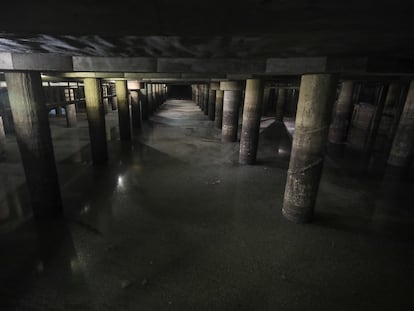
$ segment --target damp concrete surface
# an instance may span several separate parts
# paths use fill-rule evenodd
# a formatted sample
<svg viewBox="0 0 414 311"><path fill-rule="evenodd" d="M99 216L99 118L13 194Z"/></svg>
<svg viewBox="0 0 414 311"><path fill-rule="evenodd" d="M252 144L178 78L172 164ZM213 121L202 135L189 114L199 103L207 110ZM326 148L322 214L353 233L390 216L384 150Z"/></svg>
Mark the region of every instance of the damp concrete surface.
<svg viewBox="0 0 414 311"><path fill-rule="evenodd" d="M281 212L291 141L285 126L263 117L257 165L244 167L238 164L238 143L221 143L220 132L192 101L168 100L135 134L132 142L119 142L117 126L117 111L106 114L109 155L108 167L102 168L92 167L86 117L84 113L78 113L78 128L66 128L64 117L51 117L51 126L65 213L64 219L46 223L36 223L32 217L22 166L14 137L7 137L7 158L0 165L0 310L226 310L413 310L414 248L414 183L412 179L395 179L359 171L359 157L328 157L325 162L313 223L303 225L293 224L282 217Z"/></svg>

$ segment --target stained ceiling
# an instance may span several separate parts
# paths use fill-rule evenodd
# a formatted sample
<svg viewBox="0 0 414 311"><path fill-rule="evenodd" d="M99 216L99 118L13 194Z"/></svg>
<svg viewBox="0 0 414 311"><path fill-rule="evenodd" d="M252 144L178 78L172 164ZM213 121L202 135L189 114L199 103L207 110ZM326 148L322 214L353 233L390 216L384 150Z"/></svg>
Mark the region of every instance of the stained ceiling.
<svg viewBox="0 0 414 311"><path fill-rule="evenodd" d="M412 58L414 54L414 21L412 17L412 1L402 0L393 1L353 0L342 1L322 0L255 0L229 1L221 0L195 1L183 0L119 1L75 0L70 1L23 0L19 1L2 1L0 24L0 52L39 53L50 53L68 55L147 57L232 58L251 58L317 56L363 56Z"/></svg>

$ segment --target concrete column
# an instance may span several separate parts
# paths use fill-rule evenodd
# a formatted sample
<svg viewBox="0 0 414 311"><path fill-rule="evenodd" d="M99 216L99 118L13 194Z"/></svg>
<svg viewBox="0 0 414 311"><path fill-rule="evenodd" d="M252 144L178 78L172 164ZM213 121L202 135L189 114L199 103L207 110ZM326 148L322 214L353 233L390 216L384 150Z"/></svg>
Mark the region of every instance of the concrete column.
<svg viewBox="0 0 414 311"><path fill-rule="evenodd" d="M148 104L147 91L146 86L141 83L140 95L141 109L142 120L148 120L148 113L149 113L148 109Z"/></svg>
<svg viewBox="0 0 414 311"><path fill-rule="evenodd" d="M160 105L160 102L158 90L158 84L153 84L153 93L155 105L155 110L157 110Z"/></svg>
<svg viewBox="0 0 414 311"><path fill-rule="evenodd" d="M196 102L194 101L196 101L195 97L196 99L195 94L195 85L191 85L192 93L192 101Z"/></svg>
<svg viewBox="0 0 414 311"><path fill-rule="evenodd" d="M69 104L65 106L66 116L67 127L69 128L76 127L77 123L76 109L76 105L74 104Z"/></svg>
<svg viewBox="0 0 414 311"><path fill-rule="evenodd" d="M109 110L109 108L110 102L108 96L109 92L109 88L106 84L105 86L102 86L103 94L103 102L104 110L105 114L107 114ZM112 110L112 107L111 108Z"/></svg>
<svg viewBox="0 0 414 311"><path fill-rule="evenodd" d="M1 115L0 118L0 161L3 157L4 158L6 151L6 137L3 123L3 119Z"/></svg>
<svg viewBox="0 0 414 311"><path fill-rule="evenodd" d="M141 111L139 93L139 89L137 90L131 90L131 111L132 121L132 125L134 129L139 129L141 126Z"/></svg>
<svg viewBox="0 0 414 311"><path fill-rule="evenodd" d="M262 111L263 84L261 80L257 79L248 79L246 82L245 97L244 102L243 119L241 133L240 145L239 162L242 164L254 164L256 160L260 129L260 123Z"/></svg>
<svg viewBox="0 0 414 311"><path fill-rule="evenodd" d="M196 90L195 85L192 85L192 101L196 103Z"/></svg>
<svg viewBox="0 0 414 311"><path fill-rule="evenodd" d="M404 107L404 102L402 101L406 99L407 92L408 94L409 85L403 87L403 85L399 83L391 83L389 86L384 108L384 110L380 124L380 128L381 132L385 134L386 139L382 142L380 138L376 143L377 150L386 150L389 154L398 126L402 111Z"/></svg>
<svg viewBox="0 0 414 311"><path fill-rule="evenodd" d="M393 126L394 122L398 123L400 115L399 114L399 109L400 98L402 91L401 84L397 83L390 83L384 105L383 115L380 122L380 127L387 135L387 139L391 139L393 135Z"/></svg>
<svg viewBox="0 0 414 311"><path fill-rule="evenodd" d="M401 85L398 83L391 83L389 86L387 94L385 101L384 111L391 113L396 106L398 105L398 101L401 93Z"/></svg>
<svg viewBox="0 0 414 311"><path fill-rule="evenodd" d="M235 142L237 139L238 128L239 110L241 102L242 96L242 88L241 83L234 81L224 81L220 83L220 89L224 91L223 102L223 111L222 134L222 142Z"/></svg>
<svg viewBox="0 0 414 311"><path fill-rule="evenodd" d="M15 128L16 137L22 160L26 178L26 182L28 189L35 218L40 219L54 218L62 214L61 196L48 117L42 85L41 77L39 72L6 72L5 74L9 97Z"/></svg>
<svg viewBox="0 0 414 311"><path fill-rule="evenodd" d="M334 101L337 80L335 76L330 74L312 74L302 76L299 97L298 107L295 124L295 131L292 146L290 161L285 190L282 214L291 221L299 223L309 222L313 216L313 212L318 190L323 163L325 146L327 141L332 108Z"/></svg>
<svg viewBox="0 0 414 311"><path fill-rule="evenodd" d="M111 95L110 99L109 100L112 110L117 110L118 106L116 97L112 95L115 95L114 86L115 85L111 84L110 85L108 89L109 95Z"/></svg>
<svg viewBox="0 0 414 311"><path fill-rule="evenodd" d="M156 103L155 109L157 110L158 109L160 105L160 101L158 89L158 84L154 84L153 87L154 102Z"/></svg>
<svg viewBox="0 0 414 311"><path fill-rule="evenodd" d="M204 109L203 102L204 104L203 95L203 85L199 85L199 106L202 111L204 111Z"/></svg>
<svg viewBox="0 0 414 311"><path fill-rule="evenodd" d="M348 127L353 107L352 103L353 93L353 81L348 80L342 82L337 102L336 104L332 122L330 128L328 138L330 143L339 144L344 143L346 140Z"/></svg>
<svg viewBox="0 0 414 311"><path fill-rule="evenodd" d="M163 91L162 86L162 84L159 84L158 86L159 90L160 104L160 106L163 105L164 101Z"/></svg>
<svg viewBox="0 0 414 311"><path fill-rule="evenodd" d="M199 106L198 99L199 95L198 94L198 85L195 85L194 88L194 101L197 106Z"/></svg>
<svg viewBox="0 0 414 311"><path fill-rule="evenodd" d="M215 108L216 94L216 90L219 89L219 83L217 82L212 82L211 84L210 82L209 101L208 116L209 120L214 121L215 119Z"/></svg>
<svg viewBox="0 0 414 311"><path fill-rule="evenodd" d="M131 103L131 109L132 127L135 129L139 129L141 126L141 118L140 91L141 85L140 87L140 82L136 81L128 81L127 83L129 91L130 91Z"/></svg>
<svg viewBox="0 0 414 311"><path fill-rule="evenodd" d="M203 85L199 85L199 105L202 111L206 110L205 109L204 104L204 89Z"/></svg>
<svg viewBox="0 0 414 311"><path fill-rule="evenodd" d="M155 110L157 110L159 106L159 99L158 88L157 90L158 85L157 84L153 84L153 94L155 106Z"/></svg>
<svg viewBox="0 0 414 311"><path fill-rule="evenodd" d="M123 80L116 80L116 91L118 103L118 112L119 126L120 138L122 141L126 141L131 140L131 135L130 116L128 96L127 81Z"/></svg>
<svg viewBox="0 0 414 311"><path fill-rule="evenodd" d="M203 100L204 114L207 115L208 115L209 103L208 105L209 95L209 85L205 84L203 86Z"/></svg>
<svg viewBox="0 0 414 311"><path fill-rule="evenodd" d="M264 116L267 112L269 104L270 94L271 87L266 85L264 88L262 99L263 102L261 106L262 106L262 113Z"/></svg>
<svg viewBox="0 0 414 311"><path fill-rule="evenodd" d="M92 157L94 165L102 165L106 163L108 159L107 145L105 123L105 115L103 105L102 97L101 80L94 78L84 78L84 86L88 123L91 143Z"/></svg>
<svg viewBox="0 0 414 311"><path fill-rule="evenodd" d="M410 163L413 159L414 145L414 81L411 81L406 99L397 130L395 135L390 153L388 160L388 164L393 166L402 167L409 167Z"/></svg>
<svg viewBox="0 0 414 311"><path fill-rule="evenodd" d="M197 104L202 111L203 111L204 106L203 108L202 104L203 100L202 99L202 87L199 83L199 85L197 85Z"/></svg>
<svg viewBox="0 0 414 311"><path fill-rule="evenodd" d="M152 109L154 113L157 110L158 106L158 102L156 90L156 86L155 84L151 84L151 88L152 102Z"/></svg>
<svg viewBox="0 0 414 311"><path fill-rule="evenodd" d="M222 129L223 111L223 101L224 91L223 91L219 89L217 90L216 91L216 98L215 105L216 103L215 110L215 127L221 130Z"/></svg>
<svg viewBox="0 0 414 311"><path fill-rule="evenodd" d="M148 118L152 113L152 96L151 91L152 93L152 88L150 83L145 83L147 94L147 98Z"/></svg>
<svg viewBox="0 0 414 311"><path fill-rule="evenodd" d="M159 84L159 92L160 100L160 104L161 106L164 102L163 86L162 84Z"/></svg>
<svg viewBox="0 0 414 311"><path fill-rule="evenodd" d="M113 106L115 105L114 104L113 97L109 96L108 99L108 107L112 108L111 109L111 110L115 110L117 108ZM108 95L110 95L109 93Z"/></svg>
<svg viewBox="0 0 414 311"><path fill-rule="evenodd" d="M281 123L283 122L284 112L284 108L286 101L286 89L282 88L278 88L277 99L276 108L276 112L275 116L276 122L280 122Z"/></svg>

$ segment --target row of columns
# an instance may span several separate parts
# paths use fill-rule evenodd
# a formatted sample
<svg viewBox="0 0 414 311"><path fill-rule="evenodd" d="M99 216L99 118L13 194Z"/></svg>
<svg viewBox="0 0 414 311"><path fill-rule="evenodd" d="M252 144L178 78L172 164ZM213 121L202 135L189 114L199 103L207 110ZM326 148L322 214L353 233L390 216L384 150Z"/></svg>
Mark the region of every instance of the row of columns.
<svg viewBox="0 0 414 311"><path fill-rule="evenodd" d="M34 217L40 220L56 217L62 215L62 206L59 182L57 172L44 89L43 88L40 73L31 71L22 72L6 72L5 74L11 110L14 122L16 138L21 156L26 178L26 182L30 195ZM141 124L141 119L146 120L151 112L155 111L166 99L166 85L151 83L145 84L141 83L135 84L135 88L130 91L130 100L128 94L128 85L126 80L115 81L116 100L111 96L107 96L112 108L118 108L120 140L131 140L131 121L134 128L138 128ZM105 121L104 97L101 80L96 78L84 78L83 84L90 138L93 165L105 165L108 160L108 154ZM69 103L66 107L68 123L76 119L76 106ZM5 134L0 130L0 157L3 153ZM0 117L0 129L3 129L2 122ZM130 102L132 107L130 112Z"/></svg>
<svg viewBox="0 0 414 311"><path fill-rule="evenodd" d="M414 89L413 82L410 83L407 94L404 93L400 83L393 82L386 86L378 98L375 113L371 120L372 124L369 128L371 140L367 142L372 146L375 143L375 137L379 128L386 132L387 138L390 142L390 146L388 150L382 150L386 153L389 153L387 163L390 165L398 167L408 167L412 160L414 149ZM354 103L355 84L352 80L341 81L339 94L334 111L329 133L329 142L333 144L345 144L347 139ZM393 116L392 122L386 120L385 116ZM399 106L403 109L398 110Z"/></svg>
<svg viewBox="0 0 414 311"><path fill-rule="evenodd" d="M344 130L348 122L344 116L349 114L350 91L351 87L349 81L342 82L332 124L330 123L337 85L337 76L330 74L302 75L291 155L287 178L282 212L285 217L295 222L306 222L312 219L324 158L324 149L329 137L334 140L343 140ZM39 72L8 72L5 74L16 131L16 137L21 153L30 195L36 217L42 219L59 215L62 209L59 186L47 111ZM237 140L239 113L243 96L244 103L239 160L240 164L253 164L256 158L263 101L263 82L259 79L250 79L245 82L235 81L224 81L193 86L193 97L200 107L217 128L221 128L223 142L233 142ZM101 80L94 78L85 78L84 83L86 106L91 142L92 157L94 165L104 165L108 159L102 89ZM389 157L389 163L393 165L406 165L412 157L414 146L414 86L413 81L410 85ZM167 93L164 85L148 83L140 85L131 93L132 115L145 119L161 105ZM120 80L115 83L117 97L121 140L131 140L131 121L128 96L128 85L126 81ZM395 91L390 86L384 105L391 100ZM282 99L287 94L279 93ZM140 122L133 122L137 127Z"/></svg>
<svg viewBox="0 0 414 311"><path fill-rule="evenodd" d="M262 110L262 116L271 116L275 117L278 122L282 122L283 117L285 114L285 106L287 106L291 109L288 110L295 110L297 104L298 96L298 90L295 86L288 84L284 84L282 85L268 82L263 84ZM286 111L289 115L292 114L290 111Z"/></svg>
<svg viewBox="0 0 414 311"><path fill-rule="evenodd" d="M14 122L16 138L19 147L26 178L26 181L35 217L39 219L44 219L56 217L62 213L62 206L60 190L55 161L48 116L48 112L45 105L45 101L41 78L39 72L7 72L5 75L8 91L11 109Z"/></svg>
<svg viewBox="0 0 414 311"><path fill-rule="evenodd" d="M341 81L337 102L333 111L338 83L338 76L331 74L302 75L295 124L295 130L286 182L282 213L289 220L300 223L307 222L312 219L322 171L326 145L328 140L333 143L344 143L349 125L349 120L352 109L353 89L353 81ZM237 141L239 114L244 89L244 102L242 126L240 140L239 164L255 164L259 139L260 123L265 93L262 80L256 79L247 79L243 88L243 81L222 81L217 89L217 83L193 85L193 98L204 112L215 109L215 126L222 130L222 142L233 142ZM411 82L400 121L398 125L389 156L388 164L398 166L407 166L412 159L414 150L414 82ZM283 111L287 94L286 88L279 88L277 93L276 112L275 118L279 122L283 121ZM396 91L397 85L392 85L384 90L382 106L388 107L392 101L396 101L399 93ZM208 106L205 104L208 97Z"/></svg>

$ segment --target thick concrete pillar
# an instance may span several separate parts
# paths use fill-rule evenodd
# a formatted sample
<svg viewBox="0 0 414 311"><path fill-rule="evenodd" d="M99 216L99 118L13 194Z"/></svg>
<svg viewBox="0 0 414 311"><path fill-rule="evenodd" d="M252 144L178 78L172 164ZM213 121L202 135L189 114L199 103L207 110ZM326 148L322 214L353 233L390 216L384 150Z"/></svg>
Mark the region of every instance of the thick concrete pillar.
<svg viewBox="0 0 414 311"><path fill-rule="evenodd" d="M157 84L153 84L152 86L153 90L152 88L153 93L152 91L153 97L153 101L155 105L154 106L154 111L156 111L158 109L159 105L159 99L157 91Z"/></svg>
<svg viewBox="0 0 414 311"><path fill-rule="evenodd" d="M91 144L92 157L94 165L102 165L107 163L108 157L105 123L105 115L103 105L102 97L101 80L94 78L84 78L84 87L88 122Z"/></svg>
<svg viewBox="0 0 414 311"><path fill-rule="evenodd" d="M157 91L157 86L156 84L152 84L152 92L154 108L154 112L158 109L159 103L159 101Z"/></svg>
<svg viewBox="0 0 414 311"><path fill-rule="evenodd" d="M153 87L153 89L154 101L156 105L155 106L155 110L157 110L159 108L160 104L160 102L158 90L158 84L154 84Z"/></svg>
<svg viewBox="0 0 414 311"><path fill-rule="evenodd" d="M197 85L197 104L202 111L204 110L204 108L202 104L203 102L202 93L203 95L202 89L202 85Z"/></svg>
<svg viewBox="0 0 414 311"><path fill-rule="evenodd" d="M217 82L212 82L211 84L210 82L209 101L208 116L209 120L214 121L215 119L215 114L216 102L215 104L216 98L216 92L218 88L219 90L219 83Z"/></svg>
<svg viewBox="0 0 414 311"><path fill-rule="evenodd" d="M278 88L277 97L276 108L276 112L275 116L276 122L283 122L284 113L284 109L286 101L286 89L282 88Z"/></svg>
<svg viewBox="0 0 414 311"><path fill-rule="evenodd" d="M199 105L199 94L198 85L195 85L194 88L194 102L195 102L198 107Z"/></svg>
<svg viewBox="0 0 414 311"><path fill-rule="evenodd" d="M203 85L199 85L199 105L202 111L206 110L205 109L204 104L204 87Z"/></svg>
<svg viewBox="0 0 414 311"><path fill-rule="evenodd" d="M391 83L389 86L384 106L384 112L390 113L391 114L394 109L398 104L399 98L401 94L401 85L398 83Z"/></svg>
<svg viewBox="0 0 414 311"><path fill-rule="evenodd" d="M115 92L114 91L114 85L112 84L110 84L108 90L108 95L110 95L109 100L109 104L110 104L113 111L116 110L117 110L118 105L117 104L117 100L115 96L113 96Z"/></svg>
<svg viewBox="0 0 414 311"><path fill-rule="evenodd" d="M111 96L110 100L112 111L114 111L118 109L118 99L116 98L116 94L115 96Z"/></svg>
<svg viewBox="0 0 414 311"><path fill-rule="evenodd" d="M77 123L76 109L76 105L74 104L69 104L65 106L66 115L66 119L67 127L69 128L76 127Z"/></svg>
<svg viewBox="0 0 414 311"><path fill-rule="evenodd" d="M159 90L160 104L160 106L163 105L164 101L163 91L163 87L162 84L159 84L158 86Z"/></svg>
<svg viewBox="0 0 414 311"><path fill-rule="evenodd" d="M221 130L222 129L223 111L223 101L224 91L223 91L219 89L217 90L216 91L216 98L215 105L216 103L215 110L215 127Z"/></svg>
<svg viewBox="0 0 414 311"><path fill-rule="evenodd" d="M263 102L261 106L262 106L262 113L264 116L267 112L269 104L270 95L271 87L267 85L264 88L262 99Z"/></svg>
<svg viewBox="0 0 414 311"><path fill-rule="evenodd" d="M132 127L135 129L139 129L141 126L141 118L140 91L141 85L140 87L140 82L136 81L128 81L127 83L129 91L130 91L131 105L131 109Z"/></svg>
<svg viewBox="0 0 414 311"><path fill-rule="evenodd" d="M413 159L414 145L414 81L411 81L406 99L397 130L395 135L390 153L388 160L388 164L393 166L402 167L409 167L410 163Z"/></svg>
<svg viewBox="0 0 414 311"><path fill-rule="evenodd" d="M159 90L160 103L160 107L163 103L164 101L163 91L163 87L162 84L159 84L158 86Z"/></svg>
<svg viewBox="0 0 414 311"><path fill-rule="evenodd" d="M204 110L203 110L205 115L208 115L209 103L208 105L209 97L209 85L205 84L203 86L203 104Z"/></svg>
<svg viewBox="0 0 414 311"><path fill-rule="evenodd" d="M380 127L383 132L387 133L387 138L391 140L395 131L397 126L398 126L400 114L403 107L401 107L400 102L402 94L402 85L399 83L391 83L388 88L388 90L384 105L384 109L382 119L381 117Z"/></svg>
<svg viewBox="0 0 414 311"><path fill-rule="evenodd" d="M292 146L289 168L287 175L282 213L288 219L294 222L301 223L308 222L312 219L315 202L317 195L323 163L324 156L324 152L327 140L332 108L334 101L337 80L335 76L330 74L310 74L302 76L299 97L298 107L295 124L295 131Z"/></svg>
<svg viewBox="0 0 414 311"><path fill-rule="evenodd" d="M203 102L203 87L202 85L198 85L199 99L199 100L198 104L201 110L204 111Z"/></svg>
<svg viewBox="0 0 414 311"><path fill-rule="evenodd" d="M148 106L148 116L150 116L153 112L153 108L152 91L152 87L150 83L146 83L147 102L148 103L147 108Z"/></svg>
<svg viewBox="0 0 414 311"><path fill-rule="evenodd" d="M103 85L102 87L103 95L103 105L105 114L107 114L109 111L110 101L108 97L109 91L109 87L107 85ZM112 110L112 107L111 108Z"/></svg>
<svg viewBox="0 0 414 311"><path fill-rule="evenodd" d="M404 104L402 100L405 100L406 91L408 91L409 85L403 88L401 83L391 83L389 86L384 106L383 114L381 118L379 129L380 134L376 137L375 146L376 150L384 151L385 149L389 153L399 122L402 111L404 107Z"/></svg>
<svg viewBox="0 0 414 311"><path fill-rule="evenodd" d="M140 95L141 109L142 120L148 120L148 113L149 115L148 107L148 103L147 90L145 84L141 83Z"/></svg>
<svg viewBox="0 0 414 311"><path fill-rule="evenodd" d="M167 99L167 93L166 89L167 91L167 86L166 84L162 84L162 89L163 101L166 101Z"/></svg>
<svg viewBox="0 0 414 311"><path fill-rule="evenodd" d="M328 138L330 143L339 144L344 143L346 140L349 121L353 107L352 103L353 93L353 81L348 80L342 82L337 102L336 104L332 123L331 122Z"/></svg>
<svg viewBox="0 0 414 311"><path fill-rule="evenodd" d="M158 85L159 84L153 84L153 93L155 106L155 110L157 110L160 104L159 100Z"/></svg>
<svg viewBox="0 0 414 311"><path fill-rule="evenodd" d="M140 100L139 95L140 97L139 89L137 90L131 90L131 107L132 125L134 129L139 129L141 126L141 113Z"/></svg>
<svg viewBox="0 0 414 311"><path fill-rule="evenodd" d="M3 157L4 158L6 151L6 137L4 128L3 119L1 115L0 118L0 161Z"/></svg>
<svg viewBox="0 0 414 311"><path fill-rule="evenodd" d="M241 102L242 96L242 88L241 83L234 81L224 81L220 83L220 89L224 91L223 102L223 111L222 134L222 142L235 142L237 139L238 128L239 110Z"/></svg>
<svg viewBox="0 0 414 311"><path fill-rule="evenodd" d="M116 80L116 92L118 103L118 114L119 126L120 138L122 141L126 141L131 140L131 135L130 116L128 96L127 81L123 80Z"/></svg>
<svg viewBox="0 0 414 311"><path fill-rule="evenodd" d="M261 80L257 79L248 79L246 82L245 97L244 102L243 119L241 133L240 145L239 162L242 164L254 164L256 160L260 129L260 123L262 111L263 84Z"/></svg>
<svg viewBox="0 0 414 311"><path fill-rule="evenodd" d="M16 137L20 152L26 177L26 181L35 218L40 219L54 218L62 214L61 196L48 117L42 85L41 77L39 72L6 72L5 74L10 102L15 128Z"/></svg>

